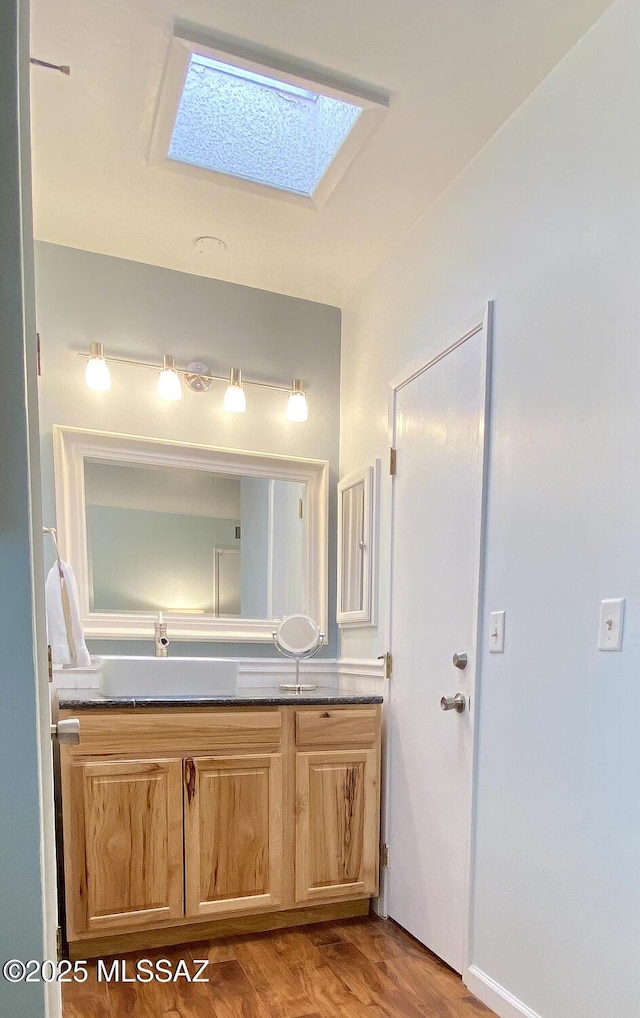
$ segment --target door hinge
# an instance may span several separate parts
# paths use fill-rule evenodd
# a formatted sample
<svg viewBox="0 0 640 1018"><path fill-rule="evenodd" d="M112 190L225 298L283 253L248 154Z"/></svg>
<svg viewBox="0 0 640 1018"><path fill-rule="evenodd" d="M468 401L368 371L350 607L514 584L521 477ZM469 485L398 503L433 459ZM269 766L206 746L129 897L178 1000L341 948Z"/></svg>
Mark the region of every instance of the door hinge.
<svg viewBox="0 0 640 1018"><path fill-rule="evenodd" d="M62 930L59 925L56 929L56 946L57 960L59 961L63 960L63 945Z"/></svg>
<svg viewBox="0 0 640 1018"><path fill-rule="evenodd" d="M40 334L36 332L36 348L37 370L37 375L39 378L42 374L41 351L41 347Z"/></svg>
<svg viewBox="0 0 640 1018"><path fill-rule="evenodd" d="M52 652L52 648L50 644L48 644L47 649L48 673L48 681L51 682L53 681L53 671Z"/></svg>
<svg viewBox="0 0 640 1018"><path fill-rule="evenodd" d="M299 520L304 518L304 505L303 500L301 497L298 501L298 516Z"/></svg>
<svg viewBox="0 0 640 1018"><path fill-rule="evenodd" d="M382 655L378 656L378 660L382 660L384 663L384 678L390 679L392 675L392 670L393 660L391 652L386 652Z"/></svg>
<svg viewBox="0 0 640 1018"><path fill-rule="evenodd" d="M397 460L397 450L391 446L390 450L389 463L389 472L391 476L396 476Z"/></svg>
<svg viewBox="0 0 640 1018"><path fill-rule="evenodd" d="M381 867L388 867L389 859L389 848L388 844L383 844L381 847Z"/></svg>

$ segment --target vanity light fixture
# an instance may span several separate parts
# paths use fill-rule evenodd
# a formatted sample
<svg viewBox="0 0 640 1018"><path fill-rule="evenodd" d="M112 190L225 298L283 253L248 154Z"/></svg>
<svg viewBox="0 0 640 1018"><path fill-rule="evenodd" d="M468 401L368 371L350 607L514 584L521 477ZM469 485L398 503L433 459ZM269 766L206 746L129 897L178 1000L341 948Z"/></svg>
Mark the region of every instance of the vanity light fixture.
<svg viewBox="0 0 640 1018"><path fill-rule="evenodd" d="M87 387L95 391L108 391L111 387L111 377L109 368L104 356L104 351L103 344L98 342L92 342L90 345L90 352L85 371L85 383Z"/></svg>
<svg viewBox="0 0 640 1018"><path fill-rule="evenodd" d="M246 397L242 382L242 374L240 369L233 367L230 371L229 381L225 392L223 404L224 410L234 413L242 413L246 412Z"/></svg>
<svg viewBox="0 0 640 1018"><path fill-rule="evenodd" d="M260 381L253 379L243 379L242 372L239 368L232 368L228 376L211 372L205 363L198 361L190 362L186 368L177 368L174 355L164 354L162 366L141 360L121 357L109 357L109 362L147 368L159 373L157 381L157 394L165 400L177 401L183 398L182 377L191 392L203 393L209 390L214 382L226 382L226 388L223 403L224 410L234 413L246 413L246 400L245 385L277 391L287 395L286 417L289 422L301 423L308 421L308 408L303 381L295 378L290 386L270 381ZM88 359L85 375L86 384L92 389L103 391L111 388L110 372L101 343L90 343L90 353L79 351L78 356Z"/></svg>
<svg viewBox="0 0 640 1018"><path fill-rule="evenodd" d="M182 387L179 375L176 370L175 358L171 355L164 354L163 357L163 367L159 375L157 383L157 391L159 396L163 399L170 401L182 400Z"/></svg>
<svg viewBox="0 0 640 1018"><path fill-rule="evenodd" d="M294 379L292 385L287 404L286 416L289 421L302 423L308 421L308 408L305 391L303 389L301 379Z"/></svg>

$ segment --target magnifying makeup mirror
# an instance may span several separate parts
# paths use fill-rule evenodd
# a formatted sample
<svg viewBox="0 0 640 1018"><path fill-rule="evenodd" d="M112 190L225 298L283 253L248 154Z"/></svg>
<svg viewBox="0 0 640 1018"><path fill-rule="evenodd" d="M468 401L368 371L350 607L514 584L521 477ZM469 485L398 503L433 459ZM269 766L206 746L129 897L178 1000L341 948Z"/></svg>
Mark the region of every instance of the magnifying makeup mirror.
<svg viewBox="0 0 640 1018"><path fill-rule="evenodd" d="M319 631L319 627L312 618L303 614L294 614L283 618L280 622L276 631L272 634L275 646L285 656L295 659L296 663L296 683L285 683L279 685L281 690L299 693L316 690L317 684L301 684L300 679L300 661L316 656L324 645L325 635Z"/></svg>

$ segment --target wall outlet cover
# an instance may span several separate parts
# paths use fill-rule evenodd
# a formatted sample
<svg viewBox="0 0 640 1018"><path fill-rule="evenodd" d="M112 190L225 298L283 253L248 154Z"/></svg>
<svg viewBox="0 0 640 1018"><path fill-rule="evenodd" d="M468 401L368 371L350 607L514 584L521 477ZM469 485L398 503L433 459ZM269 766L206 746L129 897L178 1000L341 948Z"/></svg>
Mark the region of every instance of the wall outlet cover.
<svg viewBox="0 0 640 1018"><path fill-rule="evenodd" d="M599 651L621 651L622 645L624 610L625 598L601 600L600 609L599 634L598 647Z"/></svg>

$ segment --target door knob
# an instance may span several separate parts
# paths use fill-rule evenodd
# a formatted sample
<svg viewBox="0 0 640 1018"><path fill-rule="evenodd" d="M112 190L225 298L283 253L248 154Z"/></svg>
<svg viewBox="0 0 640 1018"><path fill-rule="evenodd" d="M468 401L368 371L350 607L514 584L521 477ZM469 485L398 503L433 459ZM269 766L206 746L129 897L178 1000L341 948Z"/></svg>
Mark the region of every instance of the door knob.
<svg viewBox="0 0 640 1018"><path fill-rule="evenodd" d="M466 667L468 662L468 658L466 652L457 652L453 654L452 661L453 665L460 670L464 670Z"/></svg>
<svg viewBox="0 0 640 1018"><path fill-rule="evenodd" d="M443 696L441 699L440 704L442 711L454 710L459 713L464 712L466 705L466 699L463 693L458 692L452 697Z"/></svg>

